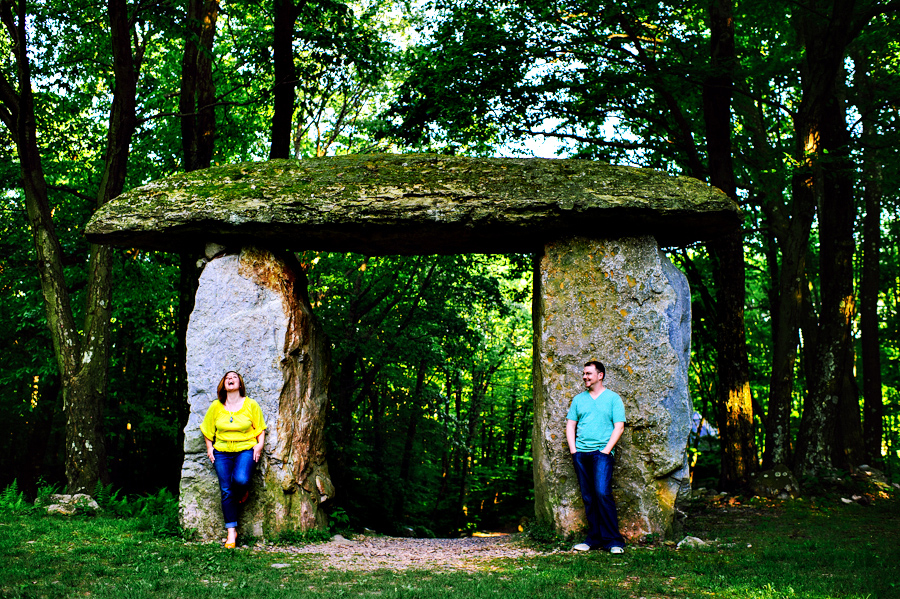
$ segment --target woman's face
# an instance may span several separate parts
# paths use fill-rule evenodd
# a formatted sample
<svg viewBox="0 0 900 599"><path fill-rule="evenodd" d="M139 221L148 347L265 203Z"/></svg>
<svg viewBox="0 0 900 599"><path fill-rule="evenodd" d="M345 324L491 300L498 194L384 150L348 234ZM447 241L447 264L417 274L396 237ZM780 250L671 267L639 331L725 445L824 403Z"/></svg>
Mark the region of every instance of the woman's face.
<svg viewBox="0 0 900 599"><path fill-rule="evenodd" d="M224 386L227 391L239 390L240 386L240 379L237 373L231 372L226 374L224 381Z"/></svg>

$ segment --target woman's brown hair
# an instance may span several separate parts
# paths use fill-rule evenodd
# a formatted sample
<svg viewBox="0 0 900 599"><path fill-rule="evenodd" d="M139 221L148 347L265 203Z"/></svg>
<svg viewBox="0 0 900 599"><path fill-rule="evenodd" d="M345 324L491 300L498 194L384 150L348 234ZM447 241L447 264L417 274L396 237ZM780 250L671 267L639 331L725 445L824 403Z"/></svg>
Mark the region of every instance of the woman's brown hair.
<svg viewBox="0 0 900 599"><path fill-rule="evenodd" d="M227 395L227 391L224 386L225 380L229 374L233 373L239 378L239 393L241 397L245 397L246 393L244 381L241 375L235 371L227 371L223 376L217 387L217 393L219 401L223 404L226 404Z"/></svg>

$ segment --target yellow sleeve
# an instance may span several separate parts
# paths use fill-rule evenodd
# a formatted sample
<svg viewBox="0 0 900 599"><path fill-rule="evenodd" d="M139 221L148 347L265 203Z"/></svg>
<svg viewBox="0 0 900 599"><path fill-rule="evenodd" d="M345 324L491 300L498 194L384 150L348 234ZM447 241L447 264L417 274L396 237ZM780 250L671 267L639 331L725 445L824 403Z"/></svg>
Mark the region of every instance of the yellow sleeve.
<svg viewBox="0 0 900 599"><path fill-rule="evenodd" d="M221 403L220 401L215 400L208 409L200 426L201 433L207 438L214 441L216 437L216 421Z"/></svg>
<svg viewBox="0 0 900 599"><path fill-rule="evenodd" d="M263 412L257 402L247 397L252 402L249 406L250 417L254 428L254 436L258 436L261 432L267 428L264 418Z"/></svg>

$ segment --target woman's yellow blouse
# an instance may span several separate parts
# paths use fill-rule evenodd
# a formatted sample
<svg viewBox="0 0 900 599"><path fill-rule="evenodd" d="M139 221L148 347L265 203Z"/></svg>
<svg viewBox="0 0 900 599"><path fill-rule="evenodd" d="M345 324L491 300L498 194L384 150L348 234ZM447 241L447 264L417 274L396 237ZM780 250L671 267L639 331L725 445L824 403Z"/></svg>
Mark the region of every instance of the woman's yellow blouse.
<svg viewBox="0 0 900 599"><path fill-rule="evenodd" d="M256 437L266 429L263 413L258 404L249 397L245 397L241 408L234 412L228 411L218 398L209 407L200 428L203 435L214 442L213 446L216 450L226 452L237 452L251 449L257 442Z"/></svg>

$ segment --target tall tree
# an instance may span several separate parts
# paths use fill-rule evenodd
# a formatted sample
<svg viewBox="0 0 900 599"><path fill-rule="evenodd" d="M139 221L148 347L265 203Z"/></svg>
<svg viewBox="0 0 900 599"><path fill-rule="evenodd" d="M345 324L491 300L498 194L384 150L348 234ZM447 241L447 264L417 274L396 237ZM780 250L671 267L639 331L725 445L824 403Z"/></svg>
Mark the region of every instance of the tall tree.
<svg viewBox="0 0 900 599"><path fill-rule="evenodd" d="M214 155L216 135L216 110L217 106L216 89L213 73L215 33L219 10L219 0L189 0L187 9L179 104L182 151L182 165L185 172L208 168ZM200 271L196 266L197 258L192 252L184 252L179 255L179 295L176 368L182 401L187 404L186 336L190 315L194 307L194 299L198 287Z"/></svg>
<svg viewBox="0 0 900 599"><path fill-rule="evenodd" d="M797 443L797 467L803 472L814 474L839 466L846 468L859 466L834 445L838 410L846 377L852 366L852 343L851 324L855 311L853 284L854 227L856 210L853 192L853 165L850 158L850 133L847 127L842 89L843 67L850 44L873 17L888 7L876 3L866 6L859 6L855 0L810 0L795 6L793 23L805 49L801 74L803 94L796 120L797 157L804 165L795 175L793 190L794 201L818 207L820 258L821 312L818 325L816 369L804 407ZM836 455L842 457L839 465L833 461Z"/></svg>
<svg viewBox="0 0 900 599"><path fill-rule="evenodd" d="M65 257L54 227L38 139L28 40L29 18L25 0L4 0L0 5L0 14L15 61L15 80L10 82L5 75L0 75L0 116L14 140L18 155L29 222L32 229L46 311L62 385L66 420L66 450L65 469L69 491L93 491L97 482L108 478L102 412L108 378L109 334L111 303L111 248L91 245L87 299L83 325L77 327L63 271ZM110 0L107 11L114 76L114 92L110 113L103 172L96 197L98 207L123 191L131 139L137 123L135 112L137 75L143 50L141 38L134 29L125 0ZM138 44L132 48L132 35Z"/></svg>
<svg viewBox="0 0 900 599"><path fill-rule="evenodd" d="M854 64L856 99L857 108L861 116L862 172L864 211L862 230L863 244L862 270L859 297L861 357L862 361L864 408L864 424L863 437L866 462L873 464L882 465L883 418L884 408L881 369L881 353L882 349L878 310L881 275L880 269L882 237L881 222L883 187L883 172L880 147L884 142L879 132L879 108L873 71L880 47L872 48L864 40L850 49Z"/></svg>
<svg viewBox="0 0 900 599"><path fill-rule="evenodd" d="M745 289L743 235L741 229L726 233L708 244L716 296L716 326L719 343L717 351L718 383L720 414L718 418L723 451L721 483L724 488L732 488L749 483L749 475L757 470L758 458L756 453L752 404L744 319ZM731 133L732 129L731 106L734 85L733 74L737 59L735 51L733 6L731 0L711 0L709 7L710 24L711 68L703 87L703 112L706 132L709 181L734 200L738 201L732 156Z"/></svg>

